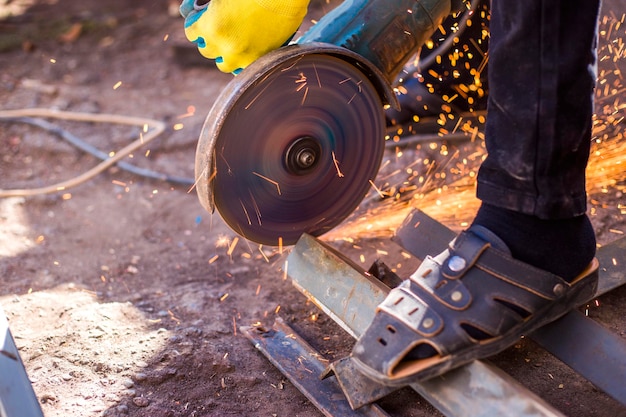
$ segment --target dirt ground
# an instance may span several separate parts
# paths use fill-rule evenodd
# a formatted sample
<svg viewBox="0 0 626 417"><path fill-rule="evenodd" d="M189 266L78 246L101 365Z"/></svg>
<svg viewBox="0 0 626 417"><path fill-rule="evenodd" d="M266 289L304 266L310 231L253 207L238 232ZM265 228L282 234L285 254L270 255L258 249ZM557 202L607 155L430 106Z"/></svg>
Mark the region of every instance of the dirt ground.
<svg viewBox="0 0 626 417"><path fill-rule="evenodd" d="M289 249L261 247L238 238L218 217L204 212L189 185L147 179L114 168L74 188L56 194L0 199L0 300L46 417L111 416L317 416L321 414L240 334L239 325L271 325L277 314L305 334L322 353L332 358L350 350L351 339L293 288L281 270ZM134 164L174 176L192 178L196 141L206 113L230 77L177 51L185 42L176 2L164 0L108 1L30 0L0 0L0 101L2 109L41 108L150 118L167 123L166 132L131 158ZM97 160L64 143L51 133L26 124L1 122L0 127L0 189L40 187L76 176L96 164ZM625 409L526 339L492 360L568 416L626 416ZM621 177L593 190L590 196L592 216L601 245L617 239L626 232L625 180ZM362 224L363 233L331 242L366 268L375 258L395 250L388 240L391 232L367 234L367 212L377 199L368 199L369 207L359 209L349 224ZM113 124L49 120L109 153L137 138L141 129ZM624 287L586 307L590 315L626 338ZM415 394L403 391L383 402L388 411L399 416L430 416L439 414ZM623 135L624 108L615 106L615 114L599 119L609 136ZM604 46L612 45L611 53L624 56L624 24L603 37ZM605 1L603 16L623 21L624 5L617 1ZM391 151L381 176L407 164ZM609 81L618 98L626 96L620 74ZM332 6L317 1L309 21ZM474 156L481 144L473 143L460 150ZM436 203L430 206L434 217L443 212ZM458 219L446 224L458 230L463 224ZM473 212L467 208L459 216L470 220ZM599 65L612 71L615 63L608 61ZM342 226L330 237L342 236Z"/></svg>

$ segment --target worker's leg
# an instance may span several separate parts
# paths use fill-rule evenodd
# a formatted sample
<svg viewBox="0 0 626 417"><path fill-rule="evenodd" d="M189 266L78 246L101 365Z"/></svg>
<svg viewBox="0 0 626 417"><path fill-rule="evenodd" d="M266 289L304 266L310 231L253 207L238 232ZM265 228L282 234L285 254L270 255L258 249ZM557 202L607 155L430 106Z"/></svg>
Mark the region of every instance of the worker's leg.
<svg viewBox="0 0 626 417"><path fill-rule="evenodd" d="M595 80L595 59L597 19L599 4L598 0L558 1L553 0L513 2L494 0L491 7L489 66L489 95L486 134L487 157L481 167L478 177L477 196L484 202L474 222L490 229L505 241L516 258L570 279L584 268L595 252L595 235L586 216L585 170L589 154L593 105L592 96Z"/></svg>

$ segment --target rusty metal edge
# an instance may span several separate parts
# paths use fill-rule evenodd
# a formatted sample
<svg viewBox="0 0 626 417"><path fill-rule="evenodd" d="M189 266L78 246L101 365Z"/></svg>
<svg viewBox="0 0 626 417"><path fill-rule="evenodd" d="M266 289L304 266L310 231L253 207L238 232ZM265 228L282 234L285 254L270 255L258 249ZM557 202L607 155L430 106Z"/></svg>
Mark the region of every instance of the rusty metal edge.
<svg viewBox="0 0 626 417"><path fill-rule="evenodd" d="M319 377L329 362L314 349L286 323L279 316L271 329L264 329L253 327L241 327L241 330L254 345L280 372L326 416L367 417L391 417L380 406L373 404L353 411L344 396L335 378L330 378L322 380Z"/></svg>

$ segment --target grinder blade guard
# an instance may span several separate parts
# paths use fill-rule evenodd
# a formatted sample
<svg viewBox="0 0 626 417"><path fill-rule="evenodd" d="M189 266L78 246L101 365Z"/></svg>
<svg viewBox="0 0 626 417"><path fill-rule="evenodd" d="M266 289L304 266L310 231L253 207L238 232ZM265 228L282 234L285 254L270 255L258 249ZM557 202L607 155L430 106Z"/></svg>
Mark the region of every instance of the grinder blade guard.
<svg viewBox="0 0 626 417"><path fill-rule="evenodd" d="M220 94L205 121L196 150L196 186L201 205L211 213L216 209L233 230L251 241L273 246L294 244L303 233L319 236L336 226L354 211L368 191L377 173L383 156L385 127L384 105L398 106L391 84L407 60L411 58L450 12L450 0L379 0L369 1L347 0L323 18L295 44L278 49L260 58L232 80Z"/></svg>

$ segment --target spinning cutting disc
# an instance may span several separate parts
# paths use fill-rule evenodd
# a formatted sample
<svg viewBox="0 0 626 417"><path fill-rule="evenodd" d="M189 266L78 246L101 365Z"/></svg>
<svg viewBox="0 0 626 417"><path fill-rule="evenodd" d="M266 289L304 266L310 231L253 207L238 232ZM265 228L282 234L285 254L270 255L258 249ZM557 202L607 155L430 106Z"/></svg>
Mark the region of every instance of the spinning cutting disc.
<svg viewBox="0 0 626 417"><path fill-rule="evenodd" d="M327 53L295 46L284 48L258 61L239 75L220 96L207 118L200 139L196 156L197 190L202 203L210 212L217 208L222 217L233 230L250 240L269 245L293 245L303 232L317 236L335 227L354 210L364 197L377 173L383 153L385 124L380 94L362 71L343 57Z"/></svg>

